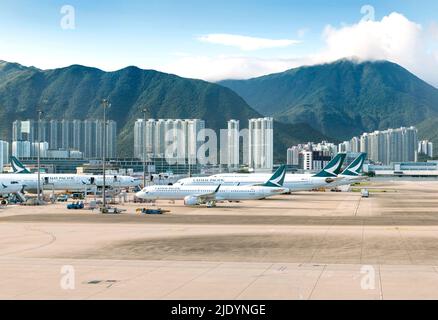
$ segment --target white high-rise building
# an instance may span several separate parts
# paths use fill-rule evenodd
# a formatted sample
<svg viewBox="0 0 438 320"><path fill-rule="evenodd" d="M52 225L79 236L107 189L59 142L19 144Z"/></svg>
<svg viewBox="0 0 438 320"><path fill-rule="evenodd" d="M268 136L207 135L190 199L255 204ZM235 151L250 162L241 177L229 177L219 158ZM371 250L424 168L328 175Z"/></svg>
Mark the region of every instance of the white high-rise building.
<svg viewBox="0 0 438 320"><path fill-rule="evenodd" d="M310 171L313 170L313 165L312 167L313 161L313 151L301 151L300 155L301 161L301 168L306 171Z"/></svg>
<svg viewBox="0 0 438 320"><path fill-rule="evenodd" d="M29 120L23 121L18 120L13 122L12 127L12 141L22 141L35 142L37 138L37 124L38 123L33 120Z"/></svg>
<svg viewBox="0 0 438 320"><path fill-rule="evenodd" d="M149 119L145 121L144 119L138 119L134 126L134 156L139 159L143 159L144 153L144 148L146 148L146 156L149 158L166 158L173 161L185 162L188 161L192 164L196 164L197 154L198 150L203 141L201 134L203 129L205 129L205 121L197 119Z"/></svg>
<svg viewBox="0 0 438 320"><path fill-rule="evenodd" d="M226 132L220 132L226 135L220 137L221 143L221 164L226 166L231 169L235 169L239 167L240 163L240 120L230 120L229 119Z"/></svg>
<svg viewBox="0 0 438 320"><path fill-rule="evenodd" d="M61 148L61 138L60 140L61 132L61 128L58 120L51 120L49 124L49 133L50 137L48 142L51 149L55 150Z"/></svg>
<svg viewBox="0 0 438 320"><path fill-rule="evenodd" d="M0 173L3 172L4 165L8 163L9 163L9 143L5 141L1 141L0 139Z"/></svg>
<svg viewBox="0 0 438 320"><path fill-rule="evenodd" d="M433 143L428 140L424 140L419 142L418 151L418 153L425 155L426 155L431 158L434 156Z"/></svg>
<svg viewBox="0 0 438 320"><path fill-rule="evenodd" d="M356 137L353 137L350 141L350 152L355 153L360 153L361 147L361 142L360 138Z"/></svg>
<svg viewBox="0 0 438 320"><path fill-rule="evenodd" d="M83 134L83 121L79 120L73 120L72 123L72 140L71 138L72 143L69 149L70 150L74 150L78 151L83 150L83 138L82 140Z"/></svg>
<svg viewBox="0 0 438 320"><path fill-rule="evenodd" d="M346 153L351 152L351 145L350 141L343 141L345 142L340 143L338 147L338 152L341 153Z"/></svg>
<svg viewBox="0 0 438 320"><path fill-rule="evenodd" d="M300 152L303 150L298 146L293 146L287 150L287 164L290 165L298 166L300 163Z"/></svg>
<svg viewBox="0 0 438 320"><path fill-rule="evenodd" d="M12 131L13 141L27 141L31 143L37 142L39 134L40 142L47 142L50 150L77 151L84 155L85 158L93 159L102 157L103 147L103 120L65 120L55 120L47 121L43 120L39 123L33 120L23 121L14 121ZM111 120L107 122L107 142L106 146L108 159L117 157L117 123ZM36 157L35 148L31 148L30 157Z"/></svg>
<svg viewBox="0 0 438 320"><path fill-rule="evenodd" d="M273 169L273 123L273 118L261 118L257 119L249 119L249 152L248 156L249 166L254 169L271 170Z"/></svg>
<svg viewBox="0 0 438 320"><path fill-rule="evenodd" d="M111 159L112 158L116 158L117 156L117 124L115 121L109 120L108 122L107 120L106 133L106 140L107 144L106 149L106 157Z"/></svg>
<svg viewBox="0 0 438 320"><path fill-rule="evenodd" d="M187 128L185 129L187 133L186 138L187 152L188 159L190 164L196 164L198 155L198 151L201 146L205 140L205 121L197 119L189 119L185 121Z"/></svg>
<svg viewBox="0 0 438 320"><path fill-rule="evenodd" d="M43 142L37 143L39 142L33 142L35 143L31 143L31 157L38 157L38 149L39 147L40 157L43 158L47 158L48 156L49 145L47 142Z"/></svg>
<svg viewBox="0 0 438 320"><path fill-rule="evenodd" d="M361 152L367 153L369 159L377 163L381 163L385 165L388 165L395 162L413 162L417 161L418 143L418 135L416 127L403 127L398 129L390 129L383 131L377 131L370 133L366 133L361 136L360 141Z"/></svg>
<svg viewBox="0 0 438 320"><path fill-rule="evenodd" d="M360 153L361 147L361 139L357 137L353 137L351 140L342 142L338 146L338 152L341 153Z"/></svg>
<svg viewBox="0 0 438 320"><path fill-rule="evenodd" d="M12 144L12 156L19 158L27 158L31 157L31 142L27 141L13 141Z"/></svg>

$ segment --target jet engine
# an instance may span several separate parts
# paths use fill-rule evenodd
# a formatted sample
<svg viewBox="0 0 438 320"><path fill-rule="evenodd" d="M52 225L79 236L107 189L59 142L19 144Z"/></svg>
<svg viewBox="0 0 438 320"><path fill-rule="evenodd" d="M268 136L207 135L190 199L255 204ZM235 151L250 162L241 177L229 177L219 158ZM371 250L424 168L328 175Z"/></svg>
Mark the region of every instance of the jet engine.
<svg viewBox="0 0 438 320"><path fill-rule="evenodd" d="M327 184L330 184L336 181L336 180L332 178L328 178L325 180Z"/></svg>
<svg viewBox="0 0 438 320"><path fill-rule="evenodd" d="M195 206L199 204L198 198L194 196L188 196L184 198L184 204L187 206Z"/></svg>

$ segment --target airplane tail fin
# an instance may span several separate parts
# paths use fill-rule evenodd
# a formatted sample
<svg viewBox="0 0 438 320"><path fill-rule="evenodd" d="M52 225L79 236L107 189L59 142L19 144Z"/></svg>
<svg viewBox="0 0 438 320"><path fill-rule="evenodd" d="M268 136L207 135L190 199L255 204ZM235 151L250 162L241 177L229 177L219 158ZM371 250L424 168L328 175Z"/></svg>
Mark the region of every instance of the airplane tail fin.
<svg viewBox="0 0 438 320"><path fill-rule="evenodd" d="M366 159L367 155L366 153L363 153L357 157L342 173L342 175L347 176L358 176L362 174L363 167Z"/></svg>
<svg viewBox="0 0 438 320"><path fill-rule="evenodd" d="M286 174L286 166L284 165L282 165L274 174L263 186L268 187L282 187L284 183Z"/></svg>
<svg viewBox="0 0 438 320"><path fill-rule="evenodd" d="M31 173L16 157L12 156L11 159L11 165L14 173L17 174L29 174Z"/></svg>
<svg viewBox="0 0 438 320"><path fill-rule="evenodd" d="M342 166L346 157L346 153L338 153L335 158L329 162L329 164L321 171L315 175L313 176L316 177L328 178L337 177L341 172Z"/></svg>

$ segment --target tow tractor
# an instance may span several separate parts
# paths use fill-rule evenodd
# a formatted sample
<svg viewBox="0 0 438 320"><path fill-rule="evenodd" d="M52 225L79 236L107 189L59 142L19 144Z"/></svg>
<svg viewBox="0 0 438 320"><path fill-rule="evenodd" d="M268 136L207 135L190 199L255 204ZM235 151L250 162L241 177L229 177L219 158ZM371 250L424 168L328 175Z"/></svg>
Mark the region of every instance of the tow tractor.
<svg viewBox="0 0 438 320"><path fill-rule="evenodd" d="M171 211L169 210L164 210L160 208L156 209L140 208L135 210L137 211L136 212L141 214L154 215L160 215L165 213L169 213Z"/></svg>
<svg viewBox="0 0 438 320"><path fill-rule="evenodd" d="M100 210L101 213L104 214L120 214L126 211L125 209L119 209L115 207L106 207L108 208L101 207Z"/></svg>
<svg viewBox="0 0 438 320"><path fill-rule="evenodd" d="M67 205L67 209L70 210L80 210L84 209L84 203L82 202L74 202L72 203Z"/></svg>

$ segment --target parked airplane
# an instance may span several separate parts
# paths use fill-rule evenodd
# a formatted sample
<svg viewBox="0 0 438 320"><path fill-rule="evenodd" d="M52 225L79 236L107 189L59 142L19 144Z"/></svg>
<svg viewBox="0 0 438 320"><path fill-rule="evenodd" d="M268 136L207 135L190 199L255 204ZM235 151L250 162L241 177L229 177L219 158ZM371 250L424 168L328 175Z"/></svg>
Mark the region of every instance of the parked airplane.
<svg viewBox="0 0 438 320"><path fill-rule="evenodd" d="M310 174L286 174L284 183L284 187L288 188L291 192L304 191L328 187L336 181L342 179L337 176L341 171L342 166L346 156L346 153L340 153L322 170L318 173L314 175ZM178 181L176 185L191 186L201 186L218 185L220 184L224 186L231 185L253 185L261 183L269 178L269 174L219 174L208 177L194 178L187 178Z"/></svg>
<svg viewBox="0 0 438 320"><path fill-rule="evenodd" d="M184 204L188 206L193 206L205 204L210 207L214 207L218 201L229 201L258 200L286 193L288 189L283 187L286 171L286 166L281 166L267 182L261 185L245 186L212 186L188 186L184 185L164 186L153 186L147 187L136 194L137 198L148 200L184 200Z"/></svg>
<svg viewBox="0 0 438 320"><path fill-rule="evenodd" d="M63 174L52 174L40 173L40 184L48 189L74 191L84 191L95 186L99 187L103 187L103 176L99 175L95 176L91 175ZM14 173L13 175L7 174L0 174L0 179L11 179L11 175L29 192L33 192L37 190L38 178L38 174L32 173L15 157L11 157L11 162ZM106 178L106 184L108 187L119 188L126 188L139 186L141 184L141 180L127 176L107 175Z"/></svg>

